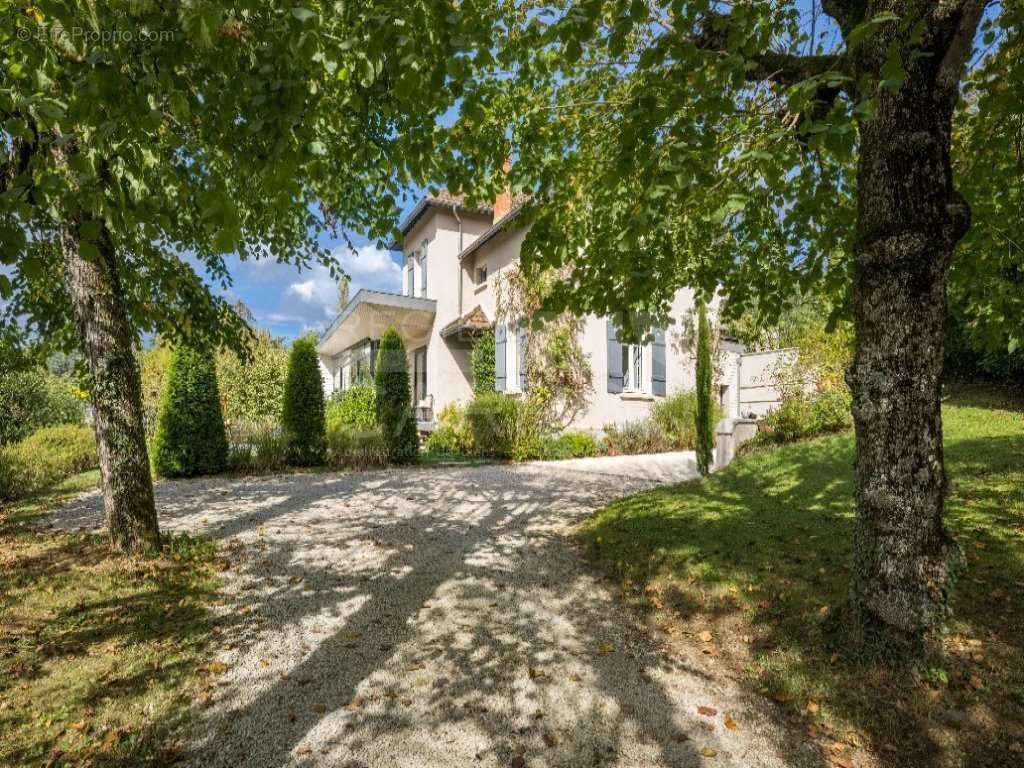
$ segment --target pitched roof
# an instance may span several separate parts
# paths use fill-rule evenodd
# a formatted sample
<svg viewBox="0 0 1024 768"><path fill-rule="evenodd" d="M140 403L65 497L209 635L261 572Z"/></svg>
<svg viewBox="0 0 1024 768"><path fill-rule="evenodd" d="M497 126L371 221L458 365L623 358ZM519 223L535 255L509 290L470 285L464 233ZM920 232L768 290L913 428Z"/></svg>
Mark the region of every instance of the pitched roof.
<svg viewBox="0 0 1024 768"><path fill-rule="evenodd" d="M459 211L484 215L493 214L493 205L467 205L465 194L454 194L443 188L437 195L428 195L421 199L398 227L403 236L407 234L429 208L443 208L450 209L454 207ZM398 250L401 246L398 237L389 244L389 250Z"/></svg>
<svg viewBox="0 0 1024 768"><path fill-rule="evenodd" d="M457 333L468 332L473 333L484 330L491 327L491 323L479 304L467 313L444 326L440 332L441 337L448 337Z"/></svg>

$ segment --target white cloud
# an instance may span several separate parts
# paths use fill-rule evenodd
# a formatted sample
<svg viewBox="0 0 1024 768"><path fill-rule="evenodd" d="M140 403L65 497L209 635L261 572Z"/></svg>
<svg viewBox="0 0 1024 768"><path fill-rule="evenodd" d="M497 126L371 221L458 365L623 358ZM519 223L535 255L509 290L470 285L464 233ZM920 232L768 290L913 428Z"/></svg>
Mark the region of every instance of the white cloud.
<svg viewBox="0 0 1024 768"><path fill-rule="evenodd" d="M276 310L267 316L268 321L281 323L286 318L291 322L316 327L333 318L337 312L337 282L331 275L328 267L318 264L299 275L300 279L290 282L284 289ZM402 271L389 252L367 244L353 253L347 246L338 246L331 252L339 266L351 277L350 296L354 296L361 289L395 292L400 291Z"/></svg>

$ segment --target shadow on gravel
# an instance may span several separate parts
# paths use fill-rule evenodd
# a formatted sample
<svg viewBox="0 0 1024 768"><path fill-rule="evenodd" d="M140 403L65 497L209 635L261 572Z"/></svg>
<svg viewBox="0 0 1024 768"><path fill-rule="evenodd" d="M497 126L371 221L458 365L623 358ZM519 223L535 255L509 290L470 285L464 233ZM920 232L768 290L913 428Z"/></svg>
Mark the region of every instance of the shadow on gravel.
<svg viewBox="0 0 1024 768"><path fill-rule="evenodd" d="M161 483L158 489L164 528L206 533L223 541L232 574L220 631L228 672L208 686L213 702L190 739L192 765L507 766L697 765L715 754L719 765L778 766L784 735L763 732L755 750L747 750L747 735L725 732L721 718L700 717L695 705L713 701L717 683L701 669L666 655L587 570L565 534L565 525L613 497L642 487L626 478L551 471L543 467L482 467L446 473L416 471ZM96 500L83 500L60 513L64 525L89 523Z"/></svg>

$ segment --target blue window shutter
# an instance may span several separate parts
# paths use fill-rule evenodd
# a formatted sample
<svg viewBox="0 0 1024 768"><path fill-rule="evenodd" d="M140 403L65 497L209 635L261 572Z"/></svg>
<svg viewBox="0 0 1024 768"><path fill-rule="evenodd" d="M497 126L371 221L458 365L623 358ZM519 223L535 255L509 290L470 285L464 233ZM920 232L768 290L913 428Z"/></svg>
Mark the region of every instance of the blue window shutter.
<svg viewBox="0 0 1024 768"><path fill-rule="evenodd" d="M607 321L607 392L612 393L621 393L623 389L623 378L621 345L618 340L617 331L614 321L610 317Z"/></svg>
<svg viewBox="0 0 1024 768"><path fill-rule="evenodd" d="M652 394L658 396L662 396L666 395L666 354L665 333L664 329L655 329L652 347Z"/></svg>
<svg viewBox="0 0 1024 768"><path fill-rule="evenodd" d="M496 324L495 329L495 390L501 392L506 391L506 326L502 324Z"/></svg>
<svg viewBox="0 0 1024 768"><path fill-rule="evenodd" d="M526 371L525 354L527 342L527 330L522 326L517 326L516 350L518 365L519 387L520 391L526 392Z"/></svg>

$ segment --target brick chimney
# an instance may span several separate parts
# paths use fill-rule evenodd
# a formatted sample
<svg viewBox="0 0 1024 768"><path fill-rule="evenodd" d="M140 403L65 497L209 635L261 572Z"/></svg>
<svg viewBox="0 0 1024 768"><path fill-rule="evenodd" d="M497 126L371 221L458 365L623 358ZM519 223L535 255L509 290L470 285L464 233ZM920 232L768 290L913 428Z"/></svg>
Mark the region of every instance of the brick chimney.
<svg viewBox="0 0 1024 768"><path fill-rule="evenodd" d="M512 196L510 187L506 185L505 189L497 195L493 207L493 219L492 223L496 223L510 213L512 208ZM512 166L512 159L508 157L503 165L503 172L507 176L511 170Z"/></svg>

